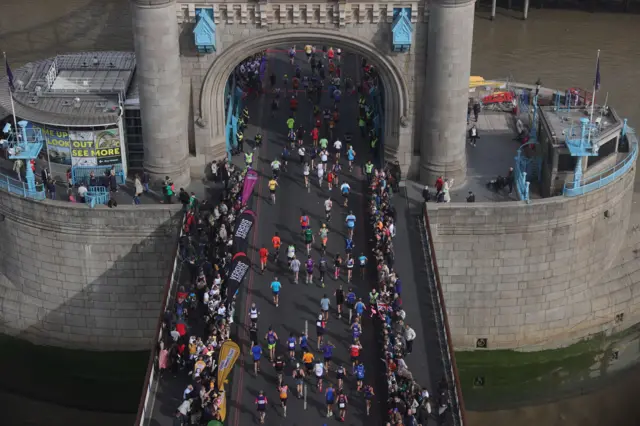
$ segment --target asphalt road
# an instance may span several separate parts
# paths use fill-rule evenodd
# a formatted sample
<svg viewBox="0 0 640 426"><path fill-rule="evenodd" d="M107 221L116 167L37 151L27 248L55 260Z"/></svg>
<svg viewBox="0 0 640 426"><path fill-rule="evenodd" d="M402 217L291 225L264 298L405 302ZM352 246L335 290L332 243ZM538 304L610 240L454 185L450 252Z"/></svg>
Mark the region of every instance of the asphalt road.
<svg viewBox="0 0 640 426"><path fill-rule="evenodd" d="M242 349L242 355L234 369L228 394L227 425L238 426L258 423L254 400L261 389L269 399L266 425L309 426L322 426L337 420L327 418L324 394L315 391L315 378L307 382L306 402L295 397L295 383L291 377L292 367L285 369L285 382L291 388L287 416L283 417L276 385L276 373L265 357L260 375L254 376L248 332L244 329L248 322L248 308L254 301L260 310L259 335L266 356L264 335L271 325L281 339L276 352L284 354L287 336L292 332L297 336L307 328L312 349L316 347L315 320L320 311L319 302L325 293L333 304L325 338L336 346L332 359L350 367L348 352L351 336L347 319L337 319L333 294L340 282L347 292L349 285L364 300L376 278L362 280L355 270L353 284L347 285L345 273L336 281L331 277L327 279L325 288L321 288L316 271L314 284L304 284L304 270L298 285L294 284L286 263L286 246L293 242L297 248L305 247L300 234L299 219L303 211L310 216L312 229L316 232L324 221L324 200L331 194L334 204L327 250L329 265L336 253L344 254L346 227L344 223L348 210L341 206L341 197L337 188L330 192L325 184L321 189L312 170L311 189L304 188L302 167L293 154L287 172L281 172L276 204L272 206L267 185L271 172L269 163L280 156L287 133L286 120L289 116L288 100L283 96L279 112L272 118L270 110L272 95L266 95L248 102L251 120L245 134L245 151L252 148L251 142L259 128L263 136L263 146L254 153L254 166L262 177L254 189L256 196L252 206L258 218L250 240L249 256L254 266L245 279L237 303L236 318L240 325L237 340ZM417 380L432 390L440 376L429 373L439 369L439 347L432 319L431 297L426 291L428 279L424 275L424 261L416 222L419 205L411 203L399 193L394 202L398 210L398 235L395 243L397 254L396 269L404 281L403 298L409 321L419 336L407 361ZM349 376L344 387L350 400L345 425L385 425L386 415L383 411L386 385L378 338L379 332L371 321L365 317L361 342L364 348L361 357L366 369L365 383L372 384L377 394L370 417L366 417L363 397L355 392L355 381ZM342 180L348 182L353 190L348 203L357 218L354 255L364 251L371 258L367 242L369 223L365 215L366 199L362 197L366 187L361 167L355 167L353 172L348 172L344 152ZM157 387L151 425L170 425L172 415L189 380L183 373L173 377L168 373ZM343 97L340 108L341 118L334 133L342 140L345 132L352 132L357 164L361 165L370 158L367 142L359 138L357 95ZM267 77L273 72L277 77L277 86L282 87L282 75L294 75L284 46L269 51ZM259 269L258 251L263 245L271 250L271 238L277 230L283 242L278 265L271 261L263 275ZM307 102L305 93L300 93L296 122L310 130L313 104ZM357 82L360 78L360 57L343 53L342 76L349 75ZM282 282L279 308L273 306L270 285L276 275ZM308 76L311 71L302 52L298 52L297 63ZM318 237L311 253L316 264L320 257ZM334 104L325 92L321 108L329 107ZM331 371L325 380L335 385L335 373ZM306 253L298 252L298 259L306 260ZM192 324L194 333L202 327ZM311 142L309 137L305 142L309 147ZM188 279L187 271L181 275Z"/></svg>

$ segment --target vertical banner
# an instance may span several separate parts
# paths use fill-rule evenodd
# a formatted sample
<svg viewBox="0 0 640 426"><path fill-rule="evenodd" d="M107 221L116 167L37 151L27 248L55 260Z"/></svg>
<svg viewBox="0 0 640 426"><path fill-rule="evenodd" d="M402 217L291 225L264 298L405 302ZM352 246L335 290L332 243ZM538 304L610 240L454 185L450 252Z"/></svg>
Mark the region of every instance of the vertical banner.
<svg viewBox="0 0 640 426"><path fill-rule="evenodd" d="M249 270L251 266L251 262L244 252L237 252L233 257L229 271L227 283L227 294L234 294L239 289L246 274Z"/></svg>
<svg viewBox="0 0 640 426"><path fill-rule="evenodd" d="M219 412L221 420L224 422L226 418L227 413L226 408L227 410L227 400L226 393L223 389L219 394L219 399L220 403L219 406Z"/></svg>
<svg viewBox="0 0 640 426"><path fill-rule="evenodd" d="M110 165L123 163L121 148L120 132L118 128L114 128L98 131L95 133L95 151L98 165Z"/></svg>
<svg viewBox="0 0 640 426"><path fill-rule="evenodd" d="M220 350L218 364L217 384L218 390L223 390L225 381L230 373L238 358L240 353L240 347L234 342L230 340L224 342Z"/></svg>
<svg viewBox="0 0 640 426"><path fill-rule="evenodd" d="M254 170L249 170L246 174L243 187L242 194L242 203L247 205L250 198L252 194L254 186L256 185L258 178L258 173Z"/></svg>
<svg viewBox="0 0 640 426"><path fill-rule="evenodd" d="M56 164L72 166L72 160L69 134L67 129L38 125L33 125L33 127L41 129L42 134L46 142L46 148L48 152L49 161Z"/></svg>
<svg viewBox="0 0 640 426"><path fill-rule="evenodd" d="M249 242L248 240L249 234L256 219L256 215L251 210L247 209L236 219L235 229L233 241L233 245L234 253L247 252L249 248Z"/></svg>
<svg viewBox="0 0 640 426"><path fill-rule="evenodd" d="M71 146L72 158L72 164L74 167L91 166L97 166L97 160L94 148L95 144L94 139L94 133L91 131L81 131L69 130L69 138Z"/></svg>

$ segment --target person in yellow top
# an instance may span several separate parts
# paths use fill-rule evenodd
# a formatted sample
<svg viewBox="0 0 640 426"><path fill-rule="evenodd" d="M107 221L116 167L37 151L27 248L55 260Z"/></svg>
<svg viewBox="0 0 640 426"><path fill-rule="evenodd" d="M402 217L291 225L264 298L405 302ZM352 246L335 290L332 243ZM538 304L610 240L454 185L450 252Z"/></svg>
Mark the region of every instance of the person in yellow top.
<svg viewBox="0 0 640 426"><path fill-rule="evenodd" d="M302 359L308 373L313 369L313 367L314 355L310 352L305 352L303 355Z"/></svg>
<svg viewBox="0 0 640 426"><path fill-rule="evenodd" d="M273 178L269 181L268 186L270 191L272 202L274 205L276 201L275 195L276 189L278 185L277 181Z"/></svg>
<svg viewBox="0 0 640 426"><path fill-rule="evenodd" d="M193 376L194 378L198 378L202 372L203 372L206 367L206 362L200 357L196 362L194 365Z"/></svg>
<svg viewBox="0 0 640 426"><path fill-rule="evenodd" d="M286 402L287 404L288 394L288 387L287 385L283 385L279 387L279 390L281 405L283 409L283 417L286 417L287 409Z"/></svg>
<svg viewBox="0 0 640 426"><path fill-rule="evenodd" d="M313 50L313 46L311 45L306 45L304 48L305 53L307 57L308 61L310 61L312 54Z"/></svg>

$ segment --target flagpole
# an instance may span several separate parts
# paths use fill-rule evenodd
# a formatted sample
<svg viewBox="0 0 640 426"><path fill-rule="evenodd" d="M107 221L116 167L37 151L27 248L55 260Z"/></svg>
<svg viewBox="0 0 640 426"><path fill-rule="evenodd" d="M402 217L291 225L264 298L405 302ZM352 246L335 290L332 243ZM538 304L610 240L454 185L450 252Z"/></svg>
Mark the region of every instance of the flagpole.
<svg viewBox="0 0 640 426"><path fill-rule="evenodd" d="M14 126L14 132L16 136L16 144L18 141L18 135L19 135L17 123L13 98L13 93L11 89L11 87L9 87L9 93L12 111ZM7 59L6 52L3 51L3 56L5 60L5 65L7 65L8 64ZM10 78L9 75L8 78Z"/></svg>
<svg viewBox="0 0 640 426"><path fill-rule="evenodd" d="M594 109L595 105L596 87L598 83L599 63L599 59L600 51L599 48L597 52L596 69L596 76L594 80L592 96L591 109L590 114L589 125L588 142L588 146L591 146L591 134L592 132L591 125L592 127Z"/></svg>

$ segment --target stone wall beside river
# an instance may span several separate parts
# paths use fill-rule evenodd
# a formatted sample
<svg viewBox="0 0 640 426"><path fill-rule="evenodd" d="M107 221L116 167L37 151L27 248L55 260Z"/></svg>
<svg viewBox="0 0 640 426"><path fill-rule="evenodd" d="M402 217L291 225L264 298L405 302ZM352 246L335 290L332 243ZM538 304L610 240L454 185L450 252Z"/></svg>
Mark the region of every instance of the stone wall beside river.
<svg viewBox="0 0 640 426"><path fill-rule="evenodd" d="M528 349L563 346L595 332L623 329L639 322L640 286L640 264L637 259L638 240L635 230L629 229L635 169L603 188L580 197L556 197L534 201L530 204L519 202L465 204L459 203L427 205L454 344L457 349L474 349L478 338L488 338L488 349L505 348L523 348Z"/></svg>
<svg viewBox="0 0 640 426"><path fill-rule="evenodd" d="M97 350L148 350L151 346L161 307L164 287L173 265L181 213L179 205L119 206L110 210L103 205L91 210L87 205L49 201L37 202L0 191L0 332L20 337L38 344Z"/></svg>

